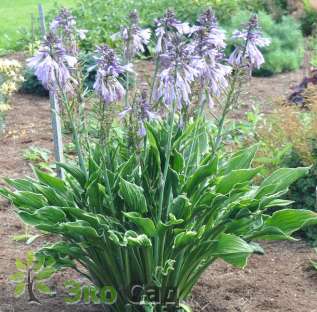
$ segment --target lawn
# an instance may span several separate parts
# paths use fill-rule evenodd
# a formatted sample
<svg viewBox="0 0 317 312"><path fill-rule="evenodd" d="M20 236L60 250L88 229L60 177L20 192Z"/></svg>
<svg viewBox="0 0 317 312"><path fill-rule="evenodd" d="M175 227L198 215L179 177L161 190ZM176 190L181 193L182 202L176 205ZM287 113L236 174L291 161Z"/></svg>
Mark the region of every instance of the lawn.
<svg viewBox="0 0 317 312"><path fill-rule="evenodd" d="M56 5L63 5L69 7L75 4L78 0L11 0L0 0L0 17L1 15L0 24L0 52L10 49L14 48L19 37L18 29L22 27L26 27L30 28L31 20L31 14L34 13L37 17L37 7L39 2L43 4L45 10L47 11L51 9Z"/></svg>

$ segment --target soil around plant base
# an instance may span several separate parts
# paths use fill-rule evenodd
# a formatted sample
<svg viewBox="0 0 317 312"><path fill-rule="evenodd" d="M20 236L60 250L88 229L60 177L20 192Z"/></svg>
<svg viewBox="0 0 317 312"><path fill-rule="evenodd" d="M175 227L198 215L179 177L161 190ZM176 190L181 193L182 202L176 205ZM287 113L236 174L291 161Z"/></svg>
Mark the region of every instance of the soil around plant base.
<svg viewBox="0 0 317 312"><path fill-rule="evenodd" d="M262 243L267 253L263 256L255 255L250 258L249 264L245 270L236 269L220 261L216 263L208 269L194 289L189 302L195 311L214 312L256 312L265 311L288 312L317 312L317 272L310 267L310 260L317 259L317 256L311 248L302 241L296 242L282 242ZM38 146L52 150L52 144L50 124L50 113L48 99L18 94L13 97L12 109L6 114L5 132L0 135L0 186L4 177L15 178L33 174L30 165L23 158L23 151L31 146ZM0 200L0 312L41 312L70 311L79 312L100 311L99 306L87 305L68 305L64 303L63 282L69 278L77 278L73 274L67 271L58 274L52 281L52 286L56 288L59 295L48 299L40 297L41 305L28 304L26 297L18 299L14 298L13 286L8 281L8 276L15 272L15 259L24 257L28 250L33 250L42 244L44 240L40 239L31 246L11 240L14 235L24 233L24 228L14 212L13 207L9 206L7 202ZM285 86L290 84L290 77L294 80L294 73L289 76L285 75L272 78L257 78L252 83L252 89L250 97L268 98L285 93Z"/></svg>

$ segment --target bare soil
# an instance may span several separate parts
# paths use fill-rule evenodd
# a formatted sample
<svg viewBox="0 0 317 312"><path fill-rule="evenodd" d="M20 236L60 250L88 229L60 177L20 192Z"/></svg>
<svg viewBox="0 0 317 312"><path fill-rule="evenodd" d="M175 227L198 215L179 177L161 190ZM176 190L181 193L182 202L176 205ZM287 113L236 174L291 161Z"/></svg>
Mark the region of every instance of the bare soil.
<svg viewBox="0 0 317 312"><path fill-rule="evenodd" d="M211 267L207 271L194 289L190 302L195 311L216 312L256 312L265 311L288 312L317 312L317 272L311 269L310 260L317 257L311 248L302 241L296 242L285 242L263 243L267 253L263 256L253 256L250 260L248 267L244 270L235 269L220 261ZM37 146L52 149L49 104L48 99L18 94L13 97L12 109L7 113L4 133L0 134L0 179L7 177L21 177L32 174L30 165L23 158L23 151L30 146ZM49 299L45 298L41 299L43 305L30 305L25 298L15 299L12 286L8 281L8 276L15 271L15 258L24 256L27 250L33 249L42 243L40 240L30 247L22 243L13 241L12 237L17 234L23 234L24 228L14 213L14 209L4 201L0 200L0 312L27 311L37 312L70 311L99 311L97 306L85 305L67 306L63 300L63 294ZM244 96L244 101L247 106L253 103L260 103L265 111L271 107L273 99L289 92L289 87L300 81L303 77L301 72L280 75L272 78L256 78L251 82L247 92ZM69 276L70 272L62 272L53 281L53 285L60 291L64 280Z"/></svg>

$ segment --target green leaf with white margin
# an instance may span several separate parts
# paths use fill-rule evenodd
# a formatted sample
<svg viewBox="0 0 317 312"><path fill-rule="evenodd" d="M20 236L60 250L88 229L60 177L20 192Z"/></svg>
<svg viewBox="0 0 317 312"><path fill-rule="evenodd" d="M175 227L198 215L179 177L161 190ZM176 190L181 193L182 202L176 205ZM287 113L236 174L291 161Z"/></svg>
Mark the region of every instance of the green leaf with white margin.
<svg viewBox="0 0 317 312"><path fill-rule="evenodd" d="M276 212L265 220L263 227L248 236L247 239L275 240L291 240L293 239L290 235L303 227L303 226L308 225L317 224L317 214L311 211L305 210L285 209Z"/></svg>
<svg viewBox="0 0 317 312"><path fill-rule="evenodd" d="M270 217L266 220L264 226L269 226L278 228L282 231L288 235L290 235L304 226L307 225L317 224L317 213L308 210L292 209L285 209L276 212Z"/></svg>
<svg viewBox="0 0 317 312"><path fill-rule="evenodd" d="M242 239L237 236L230 234L221 234L218 240L213 244L212 249L213 249L212 254L214 256L219 257L231 264L238 267L243 268L246 266L248 258L254 251L254 248Z"/></svg>
<svg viewBox="0 0 317 312"><path fill-rule="evenodd" d="M233 170L225 176L221 177L217 183L216 187L216 191L217 193L226 194L230 192L234 187L235 185L243 183L250 181L260 172L261 168L256 168L254 169L245 169Z"/></svg>
<svg viewBox="0 0 317 312"><path fill-rule="evenodd" d="M300 167L298 168L281 168L277 170L271 175L264 180L258 189L256 193L255 198L260 198L266 195L278 192L286 189L294 182L300 178L308 174L310 167Z"/></svg>
<svg viewBox="0 0 317 312"><path fill-rule="evenodd" d="M51 187L56 190L60 191L61 192L65 192L67 191L64 181L58 178L48 174L36 168L34 168L34 171L40 182Z"/></svg>
<svg viewBox="0 0 317 312"><path fill-rule="evenodd" d="M147 248L152 247L152 245L151 241L147 236L143 234L139 235L136 232L132 231L127 231L125 234L125 238L127 241L129 246L145 247Z"/></svg>
<svg viewBox="0 0 317 312"><path fill-rule="evenodd" d="M120 183L120 187L119 194L126 204L131 211L138 212L142 214L147 212L147 207L146 200L144 195L143 190L141 187L129 182L124 180L125 179L121 179Z"/></svg>
<svg viewBox="0 0 317 312"><path fill-rule="evenodd" d="M187 245L192 244L194 243L197 237L197 232L195 231L185 231L187 232L182 232L176 235L174 242L173 248L181 248Z"/></svg>
<svg viewBox="0 0 317 312"><path fill-rule="evenodd" d="M250 147L245 149L244 149L233 155L231 159L220 169L220 175L225 175L229 173L233 170L244 169L248 169L250 166L254 158L258 148L257 144Z"/></svg>
<svg viewBox="0 0 317 312"><path fill-rule="evenodd" d="M150 236L150 237L155 235L156 233L156 228L153 222L150 218L143 218L139 213L135 212L129 212L127 213L123 213L125 217L126 217L132 222L142 229L145 235Z"/></svg>
<svg viewBox="0 0 317 312"><path fill-rule="evenodd" d="M218 160L216 157L214 160L209 163L198 168L194 174L189 178L185 186L184 187L185 192L186 192L190 195L195 191L199 184L203 182L203 181L217 172L218 164Z"/></svg>
<svg viewBox="0 0 317 312"><path fill-rule="evenodd" d="M185 312L192 312L192 309L188 305L184 303L180 303L179 305L181 309Z"/></svg>
<svg viewBox="0 0 317 312"><path fill-rule="evenodd" d="M38 209L47 206L47 201L45 197L43 195L31 192L25 191L19 191L21 192L17 192L12 196L12 200L14 204L18 207L34 208Z"/></svg>

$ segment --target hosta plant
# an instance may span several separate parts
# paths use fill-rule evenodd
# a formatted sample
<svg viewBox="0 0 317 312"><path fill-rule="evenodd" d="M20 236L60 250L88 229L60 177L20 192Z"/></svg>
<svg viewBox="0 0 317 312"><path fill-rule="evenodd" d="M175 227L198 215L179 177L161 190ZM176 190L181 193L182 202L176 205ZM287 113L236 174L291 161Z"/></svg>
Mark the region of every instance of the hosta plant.
<svg viewBox="0 0 317 312"><path fill-rule="evenodd" d="M194 286L207 267L219 258L242 269L253 252L264 252L255 240L292 239L291 234L303 226L317 222L317 215L312 211L283 209L272 215L267 214L268 208L288 206L292 202L282 199L290 184L307 173L309 168L279 169L257 186L252 182L261 170L251 166L257 147L252 146L232 155L223 152L222 143L226 117L237 105L242 84L254 67L260 68L264 60L259 48L269 44L269 40L262 37L254 15L243 30L234 32L236 46L227 63L223 57L225 33L219 29L213 13L209 10L202 15L195 26L180 22L171 11L155 22L157 39L155 67L153 81L137 90L139 80L130 65L136 55L144 50L152 32L140 28L136 12L130 13L130 25L117 34L124 46L121 59L106 44L96 50L95 119L87 122L97 125L93 136L86 129L85 111L72 109L77 100L81 106L85 100L80 91L81 82L76 74L80 67L76 65L77 45L73 43L75 32L73 18L65 10L58 16L39 53L30 63L42 84L59 98L69 118L78 162L58 163L65 173L64 180L35 169L36 178L6 179L11 188L1 189L1 194L13 203L21 219L41 231L55 234L61 241L43 247L38 252L39 257L45 256L53 260L57 268L67 267L72 268L87 278L100 289L109 285L117 291L117 302L105 307L111 311L191 311L185 302ZM207 122L205 116L208 105L216 120ZM56 28L64 31L64 36L59 37ZM112 117L118 106L119 118Z"/></svg>

